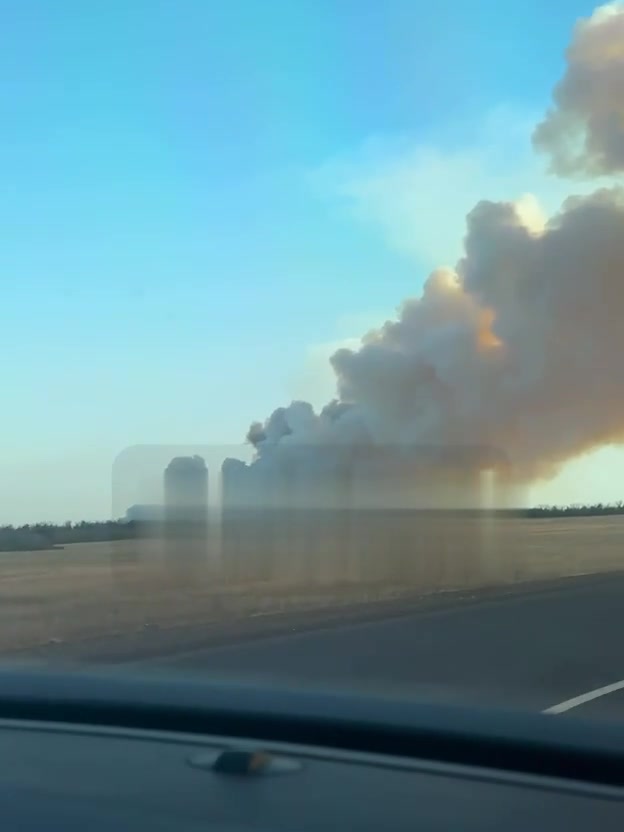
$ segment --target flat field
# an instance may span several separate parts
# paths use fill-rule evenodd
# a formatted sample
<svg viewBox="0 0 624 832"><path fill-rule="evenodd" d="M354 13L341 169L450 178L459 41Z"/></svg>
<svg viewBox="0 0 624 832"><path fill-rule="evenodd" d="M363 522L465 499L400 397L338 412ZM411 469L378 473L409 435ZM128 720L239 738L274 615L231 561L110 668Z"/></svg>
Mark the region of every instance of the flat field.
<svg viewBox="0 0 624 832"><path fill-rule="evenodd" d="M408 517L406 512L400 517L389 514L344 528L317 521L305 535L291 528L289 534L246 533L220 544L215 540L170 542L154 539L74 544L55 550L0 553L0 649L5 655L29 647L114 636L122 639L146 630L171 632L188 626L210 626L230 620L304 609L322 610L353 603L431 594L438 591L504 584L624 568L624 518L620 516L530 520L518 517L476 518Z"/></svg>

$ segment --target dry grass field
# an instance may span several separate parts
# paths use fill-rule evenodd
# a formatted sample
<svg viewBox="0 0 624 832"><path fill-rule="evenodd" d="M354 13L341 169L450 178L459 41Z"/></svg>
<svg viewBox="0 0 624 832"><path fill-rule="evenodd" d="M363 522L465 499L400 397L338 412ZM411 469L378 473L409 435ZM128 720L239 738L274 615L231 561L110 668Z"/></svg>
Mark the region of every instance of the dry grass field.
<svg viewBox="0 0 624 832"><path fill-rule="evenodd" d="M149 628L165 630L186 625L209 625L222 620L290 610L318 608L378 599L619 569L624 567L624 516L531 520L511 517L483 519L441 517L415 520L404 515L368 518L349 528L315 521L305 534L291 526L281 534L253 529L229 539L221 548L214 539L208 545L185 541L178 544L151 539L70 545L58 550L0 553L0 650L4 652L51 643L87 639L107 635L123 637Z"/></svg>

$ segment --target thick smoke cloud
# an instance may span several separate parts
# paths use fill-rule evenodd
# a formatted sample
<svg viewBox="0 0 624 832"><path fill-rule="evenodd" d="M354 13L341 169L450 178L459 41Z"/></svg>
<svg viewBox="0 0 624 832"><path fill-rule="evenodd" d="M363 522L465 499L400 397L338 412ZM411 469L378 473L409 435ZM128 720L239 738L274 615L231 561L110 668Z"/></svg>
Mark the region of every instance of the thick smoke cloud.
<svg viewBox="0 0 624 832"><path fill-rule="evenodd" d="M580 21L575 28L573 38L566 54L566 72L554 91L554 105L534 133L534 143L537 149L545 151L550 155L552 171L560 175L599 175L621 172L624 168L624 3L614 3L600 8L587 20Z"/></svg>
<svg viewBox="0 0 624 832"><path fill-rule="evenodd" d="M256 446L258 467L286 457L312 458L311 448L333 448L332 459L340 458L339 448L384 447L490 447L505 455L518 482L553 476L566 460L596 446L624 439L624 190L613 188L566 200L559 213L545 221L534 201L499 203L481 202L468 214L464 253L454 270L438 269L428 277L421 296L404 301L396 318L366 335L359 350L341 349L330 359L337 378L337 398L317 414L308 403L296 402L275 411L265 423L252 425L248 438ZM619 6L600 11L576 27L568 55L568 70L555 92L556 107L536 130L535 144L552 152L554 168L560 172L609 172L624 166L624 10ZM570 149L569 139L581 136L581 144Z"/></svg>

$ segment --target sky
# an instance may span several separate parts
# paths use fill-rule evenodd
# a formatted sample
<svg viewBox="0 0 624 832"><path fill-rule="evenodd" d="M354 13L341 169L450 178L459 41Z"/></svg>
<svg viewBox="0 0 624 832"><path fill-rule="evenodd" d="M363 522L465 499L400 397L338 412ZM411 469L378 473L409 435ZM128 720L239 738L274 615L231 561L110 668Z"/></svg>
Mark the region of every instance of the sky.
<svg viewBox="0 0 624 832"><path fill-rule="evenodd" d="M552 211L571 188L551 178L530 149L530 129L547 107L575 18L590 14L594 5L578 0L528 0L523 5L459 0L422 3L417 0L229 0L228 4L201 0L114 0L89 4L75 0L1 1L4 36L0 59L1 294L0 313L4 428L0 437L0 523L109 517L114 503L114 461L130 447L220 447L241 444L250 421L264 418L278 405L303 396L319 406L334 394L327 356L387 318L404 298L418 294L430 270L460 256L465 214L481 196L512 199L532 191ZM534 488L533 502L566 502L624 498L622 450L608 449L570 465L555 481Z"/></svg>

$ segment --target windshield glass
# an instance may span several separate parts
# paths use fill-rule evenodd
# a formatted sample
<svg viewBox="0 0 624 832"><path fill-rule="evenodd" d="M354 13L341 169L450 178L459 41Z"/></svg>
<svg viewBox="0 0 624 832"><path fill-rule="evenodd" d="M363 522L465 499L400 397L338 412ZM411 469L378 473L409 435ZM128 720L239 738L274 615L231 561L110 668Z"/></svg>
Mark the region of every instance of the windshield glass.
<svg viewBox="0 0 624 832"><path fill-rule="evenodd" d="M120 663L221 677L621 718L624 520L624 377L622 317L624 310L624 6L530 0L520 10L489 2L328 0L151 3L41 4L26 0L6 14L2 56L2 323L4 414L0 479L0 657L39 660L43 665Z"/></svg>

